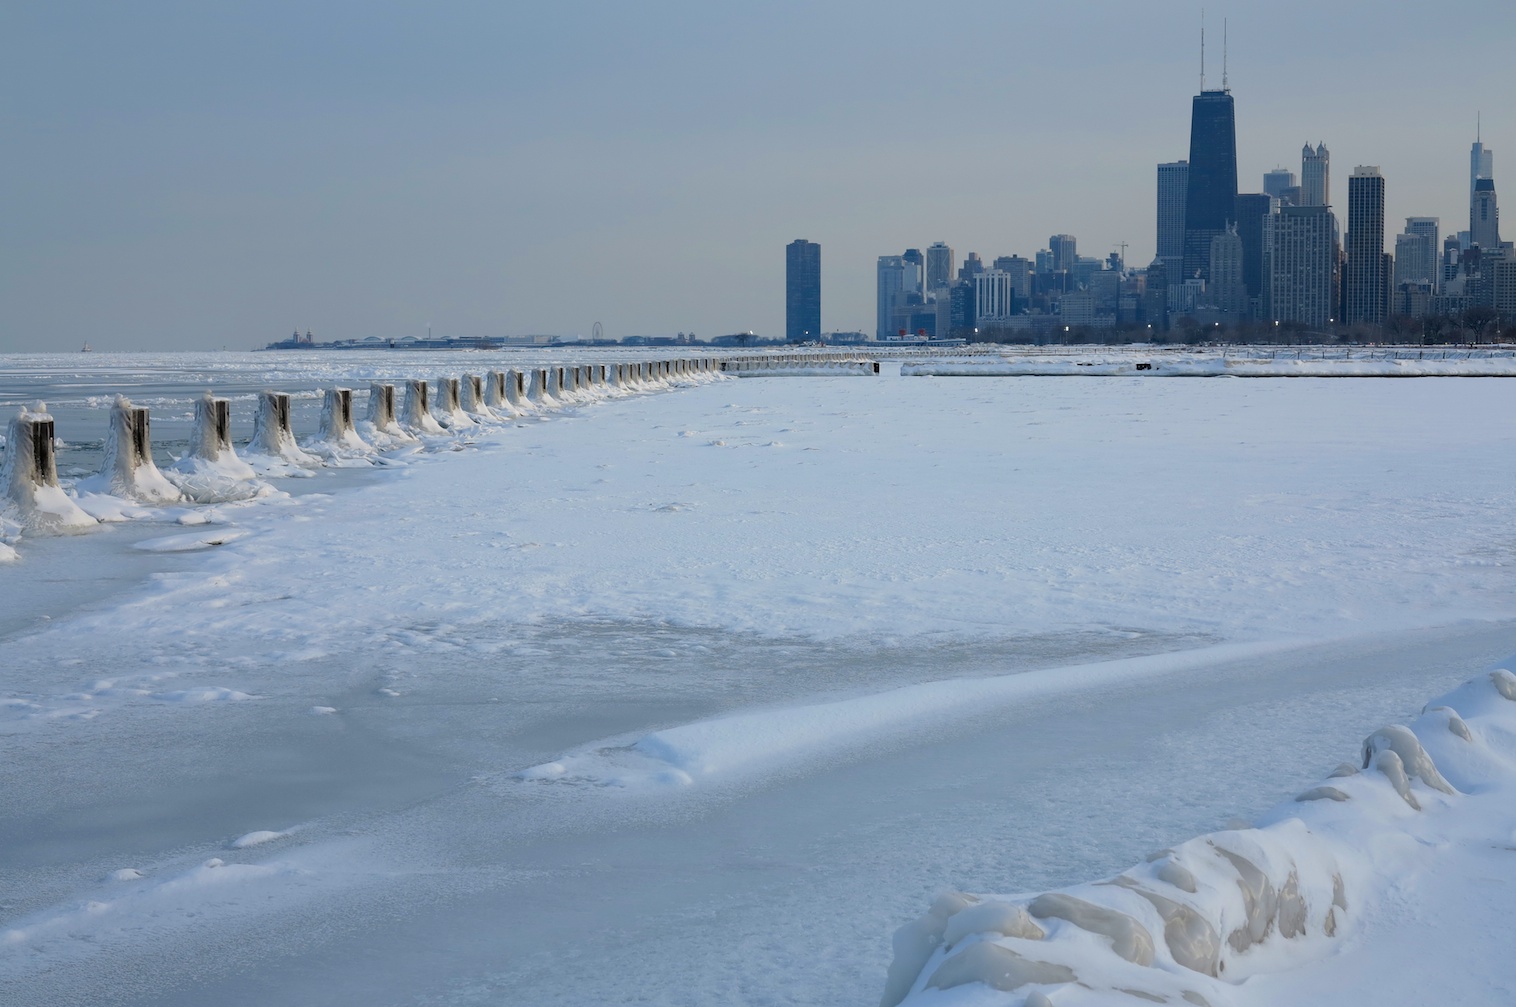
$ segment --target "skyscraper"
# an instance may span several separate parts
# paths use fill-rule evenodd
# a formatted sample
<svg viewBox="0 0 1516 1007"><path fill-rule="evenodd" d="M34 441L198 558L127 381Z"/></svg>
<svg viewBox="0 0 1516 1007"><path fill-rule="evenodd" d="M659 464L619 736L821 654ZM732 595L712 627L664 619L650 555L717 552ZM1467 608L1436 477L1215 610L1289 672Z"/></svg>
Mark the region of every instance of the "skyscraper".
<svg viewBox="0 0 1516 1007"><path fill-rule="evenodd" d="M1439 264L1440 246L1439 242L1440 220L1435 217L1408 217L1406 221L1405 231L1396 238L1394 286L1398 288L1401 283L1427 282L1435 292L1439 284Z"/></svg>
<svg viewBox="0 0 1516 1007"><path fill-rule="evenodd" d="M950 286L954 272L954 253L952 248L943 242L936 242L927 248L925 262L925 290L930 293L938 288Z"/></svg>
<svg viewBox="0 0 1516 1007"><path fill-rule="evenodd" d="M1277 168L1263 174L1263 193L1276 198L1282 198L1285 190L1296 186L1296 178L1293 172L1283 168Z"/></svg>
<svg viewBox="0 0 1516 1007"><path fill-rule="evenodd" d="M815 341L821 336L821 308L820 245L804 239L798 239L786 246L786 342Z"/></svg>
<svg viewBox="0 0 1516 1007"><path fill-rule="evenodd" d="M1156 254L1172 275L1179 276L1183 262L1186 194L1188 173L1188 161L1159 163L1157 170Z"/></svg>
<svg viewBox="0 0 1516 1007"><path fill-rule="evenodd" d="M1076 240L1073 235L1063 234L1049 236L1049 246L1053 260L1052 269L1056 271L1072 269L1077 260L1076 245Z"/></svg>
<svg viewBox="0 0 1516 1007"><path fill-rule="evenodd" d="M1493 178L1493 151L1485 149L1480 138L1480 134L1476 131L1476 141L1472 144L1470 159L1470 197L1472 206L1475 189L1475 184L1478 178Z"/></svg>
<svg viewBox="0 0 1516 1007"><path fill-rule="evenodd" d="M1259 304L1264 297L1267 278L1264 273L1264 218L1272 212L1276 204L1273 198L1265 194L1238 194L1234 204L1234 219L1236 231L1243 244L1243 257L1242 261L1243 281L1248 300Z"/></svg>
<svg viewBox="0 0 1516 1007"><path fill-rule="evenodd" d="M1482 177L1476 180L1473 200L1470 215L1470 239L1472 244L1478 244L1483 251L1497 248L1501 242L1499 231L1499 217L1494 180L1488 177Z"/></svg>
<svg viewBox="0 0 1516 1007"><path fill-rule="evenodd" d="M1247 295L1243 277L1244 265L1244 252L1242 240L1237 233L1234 225L1212 240L1208 268L1210 278L1208 291L1210 303L1224 312L1241 313L1246 305Z"/></svg>
<svg viewBox="0 0 1516 1007"><path fill-rule="evenodd" d="M906 274L909 267L902 256L879 256L876 269L876 339L882 340L894 335L893 315L896 305L902 302L906 287Z"/></svg>
<svg viewBox="0 0 1516 1007"><path fill-rule="evenodd" d="M1234 103L1229 89L1203 91L1193 98L1191 132L1186 194L1183 278L1208 275L1211 239L1225 231L1233 212L1237 188L1237 177Z"/></svg>
<svg viewBox="0 0 1516 1007"><path fill-rule="evenodd" d="M1318 144L1314 151L1307 143L1302 149L1301 196L1300 206L1330 206L1330 154L1324 144Z"/></svg>
<svg viewBox="0 0 1516 1007"><path fill-rule="evenodd" d="M1330 322L1333 296L1335 245L1335 225L1328 207L1320 205L1305 207L1282 206L1265 220L1267 299L1266 317L1283 322L1294 322L1321 328Z"/></svg>
<svg viewBox="0 0 1516 1007"><path fill-rule="evenodd" d="M1345 322L1377 324L1383 322L1389 298L1389 279L1385 265L1385 182L1377 166L1357 166L1349 180Z"/></svg>

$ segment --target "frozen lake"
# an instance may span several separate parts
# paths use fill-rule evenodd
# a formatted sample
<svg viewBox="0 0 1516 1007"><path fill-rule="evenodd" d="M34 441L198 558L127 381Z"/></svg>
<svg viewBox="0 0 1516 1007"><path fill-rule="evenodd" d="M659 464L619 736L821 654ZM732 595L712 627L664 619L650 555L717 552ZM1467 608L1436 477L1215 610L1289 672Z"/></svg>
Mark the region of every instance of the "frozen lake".
<svg viewBox="0 0 1516 1007"><path fill-rule="evenodd" d="M1180 840L1260 813L1355 755L1358 739L1516 650L1509 388L1498 379L1203 381L901 378L888 365L882 377L729 380L591 404L478 432L380 467L277 483L287 494L213 513L245 537L200 553L143 552L134 545L185 530L145 521L114 525L82 538L23 540L21 562L0 566L5 641L0 666L0 892L0 1001L32 1004L877 1004L892 933L942 890L1033 891L1106 875ZM247 429L252 392L269 385L314 405L325 384L479 371L531 355L217 355L58 363L0 357L0 402L48 400L82 473L114 390L152 406L162 451L206 385L234 398L234 428ZM975 686L1008 675L1025 689Z"/></svg>

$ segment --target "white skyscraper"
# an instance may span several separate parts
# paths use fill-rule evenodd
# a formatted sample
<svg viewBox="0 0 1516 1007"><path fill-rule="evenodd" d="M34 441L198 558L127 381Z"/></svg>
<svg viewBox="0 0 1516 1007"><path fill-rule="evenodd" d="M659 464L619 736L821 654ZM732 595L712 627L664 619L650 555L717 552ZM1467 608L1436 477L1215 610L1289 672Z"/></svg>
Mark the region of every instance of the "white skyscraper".
<svg viewBox="0 0 1516 1007"><path fill-rule="evenodd" d="M1330 154L1324 144L1319 144L1314 150L1307 144L1303 147L1301 178L1302 206L1323 206L1330 205Z"/></svg>

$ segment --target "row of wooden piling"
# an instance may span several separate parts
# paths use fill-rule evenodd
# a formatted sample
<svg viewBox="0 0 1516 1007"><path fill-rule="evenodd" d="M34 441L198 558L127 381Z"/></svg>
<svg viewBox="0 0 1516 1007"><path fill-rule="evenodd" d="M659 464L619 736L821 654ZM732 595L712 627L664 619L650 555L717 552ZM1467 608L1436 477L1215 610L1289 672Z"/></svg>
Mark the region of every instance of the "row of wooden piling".
<svg viewBox="0 0 1516 1007"><path fill-rule="evenodd" d="M319 434L302 447L291 429L291 397L284 392L260 392L248 451L283 464L315 467L337 458L351 458L417 442L423 437L540 412L614 392L644 390L720 372L722 363L714 358L679 358L628 363L569 365L503 370L437 379L435 397L427 380L407 380L398 412L396 384L372 382L365 419L355 418L352 389L340 387L325 390ZM96 524L60 487L57 476L54 419L40 405L11 419L0 483L29 528L68 530ZM183 499L179 489L158 470L152 456L149 411L118 397L112 409L101 472L87 481L104 492L141 502L170 503ZM255 479L256 471L237 456L230 436L230 401L207 393L196 401L190 449L172 468L188 477L236 481Z"/></svg>

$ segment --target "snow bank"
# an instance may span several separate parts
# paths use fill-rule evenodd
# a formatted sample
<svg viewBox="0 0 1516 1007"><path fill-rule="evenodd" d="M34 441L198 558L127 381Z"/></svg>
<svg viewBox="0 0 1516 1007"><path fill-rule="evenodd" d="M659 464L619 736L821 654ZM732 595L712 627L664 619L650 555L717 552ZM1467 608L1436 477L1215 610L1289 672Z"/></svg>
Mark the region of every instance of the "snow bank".
<svg viewBox="0 0 1516 1007"><path fill-rule="evenodd" d="M1502 357L1435 359L1430 356L1327 359L1265 358L1232 358L1217 356L1136 358L1130 355L1107 356L1093 353L1085 357L1048 359L1044 358L943 358L902 363L901 374L905 376L1068 376L1213 377L1516 377L1516 358Z"/></svg>
<svg viewBox="0 0 1516 1007"><path fill-rule="evenodd" d="M83 492L91 491L148 503L173 503L182 500L182 494L158 469L152 457L149 414L146 408L134 407L126 397L118 395L111 409L103 463L99 475L79 481L77 488Z"/></svg>
<svg viewBox="0 0 1516 1007"><path fill-rule="evenodd" d="M59 485L54 450L54 423L44 404L38 403L33 410L21 409L9 424L4 461L0 468L0 483L5 489L7 507L17 524L29 531L48 533L85 531L98 526L98 521L85 512Z"/></svg>
<svg viewBox="0 0 1516 1007"><path fill-rule="evenodd" d="M1264 816L1255 827L1215 832L1150 855L1146 863L1099 882L1028 896L942 895L922 917L898 930L881 1006L944 1003L943 993L964 988L965 1004L1057 1004L1061 1007L1182 1002L1213 1007L1251 1003L1243 980L1293 968L1329 956L1377 914L1399 912L1385 893L1397 885L1409 849L1444 849L1471 828L1477 842L1507 842L1516 819L1516 676L1502 668L1465 684L1427 707L1411 727L1391 725L1368 736L1355 764L1344 764L1328 779Z"/></svg>

